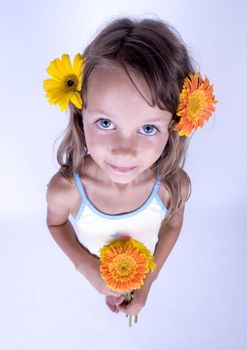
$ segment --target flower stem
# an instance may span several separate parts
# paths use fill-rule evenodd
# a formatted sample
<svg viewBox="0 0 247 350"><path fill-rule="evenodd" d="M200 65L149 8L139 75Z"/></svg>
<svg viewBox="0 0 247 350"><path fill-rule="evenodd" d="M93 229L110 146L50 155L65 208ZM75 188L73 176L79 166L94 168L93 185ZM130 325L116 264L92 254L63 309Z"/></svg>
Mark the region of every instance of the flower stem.
<svg viewBox="0 0 247 350"><path fill-rule="evenodd" d="M125 299L125 300L127 303L128 305L131 302L133 297L132 296L131 292L129 292L124 295ZM132 317L133 315L130 315L126 314L126 317L130 316L129 317L129 327L133 326L132 325ZM136 315L134 315L134 319L135 323L137 323L138 317L137 313Z"/></svg>
<svg viewBox="0 0 247 350"><path fill-rule="evenodd" d="M131 292L129 292L125 294L125 302L126 300L128 305L131 301L132 299L132 297ZM129 316L129 327L133 326L132 325L132 315L127 315L126 313L126 316Z"/></svg>
<svg viewBox="0 0 247 350"><path fill-rule="evenodd" d="M133 326L132 325L132 315L129 315L129 327Z"/></svg>

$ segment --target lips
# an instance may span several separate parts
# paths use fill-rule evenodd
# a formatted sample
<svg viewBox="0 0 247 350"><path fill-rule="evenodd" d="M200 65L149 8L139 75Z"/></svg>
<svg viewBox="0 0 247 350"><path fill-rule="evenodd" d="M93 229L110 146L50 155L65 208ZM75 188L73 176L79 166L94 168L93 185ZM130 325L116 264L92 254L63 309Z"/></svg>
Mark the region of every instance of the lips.
<svg viewBox="0 0 247 350"><path fill-rule="evenodd" d="M137 167L121 167L113 165L109 163L108 163L111 167L112 168L116 171L119 172L123 173L127 173L131 171Z"/></svg>

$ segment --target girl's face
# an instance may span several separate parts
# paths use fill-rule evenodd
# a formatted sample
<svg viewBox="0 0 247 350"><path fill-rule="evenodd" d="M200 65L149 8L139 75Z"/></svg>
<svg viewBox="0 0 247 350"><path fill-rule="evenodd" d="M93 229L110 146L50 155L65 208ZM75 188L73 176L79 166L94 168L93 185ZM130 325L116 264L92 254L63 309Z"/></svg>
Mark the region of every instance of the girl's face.
<svg viewBox="0 0 247 350"><path fill-rule="evenodd" d="M88 83L87 102L87 109L83 108L82 113L86 143L90 155L103 172L103 176L115 183L127 184L138 179L141 174L145 174L160 156L166 145L169 136L168 131L168 126L172 117L171 113L158 108L149 106L132 83L126 73L120 68L94 68L90 75ZM150 93L147 85L143 78L131 72L131 77L138 88L148 101L151 101Z"/></svg>

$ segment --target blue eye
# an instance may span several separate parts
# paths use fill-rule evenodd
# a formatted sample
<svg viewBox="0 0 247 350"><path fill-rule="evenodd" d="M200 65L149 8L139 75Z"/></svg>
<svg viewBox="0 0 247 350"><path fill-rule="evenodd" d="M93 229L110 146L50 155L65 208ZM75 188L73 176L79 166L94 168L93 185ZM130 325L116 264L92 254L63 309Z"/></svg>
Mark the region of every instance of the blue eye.
<svg viewBox="0 0 247 350"><path fill-rule="evenodd" d="M108 126L110 126L108 125L112 123L111 122L109 119L100 119L96 121L96 124L99 126L98 122L100 122L100 126L103 126L101 127L100 128L109 130ZM113 129L110 129L110 131L111 130Z"/></svg>
<svg viewBox="0 0 247 350"><path fill-rule="evenodd" d="M109 125L110 127L112 123L109 119L105 119L101 118L102 119L99 119L95 122L97 126L101 129L109 130L113 130L113 128L109 128ZM159 132L158 128L153 125L152 125L146 124L148 125L145 125L141 128L146 128L146 132L143 134L146 135L151 136L156 135L157 132ZM154 130L154 134L153 132Z"/></svg>
<svg viewBox="0 0 247 350"><path fill-rule="evenodd" d="M146 135L150 135L152 136L156 134L156 133L159 132L158 128L153 125L146 124L148 125L144 125L143 128L146 128L147 133L144 134ZM154 133L151 132L156 130L157 132Z"/></svg>

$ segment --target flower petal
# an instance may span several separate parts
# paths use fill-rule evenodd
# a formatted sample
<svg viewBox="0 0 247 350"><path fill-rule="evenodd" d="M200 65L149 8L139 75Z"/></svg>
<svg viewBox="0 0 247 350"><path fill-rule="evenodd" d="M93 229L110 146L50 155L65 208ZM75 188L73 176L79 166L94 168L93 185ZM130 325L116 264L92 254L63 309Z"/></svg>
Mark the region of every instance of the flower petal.
<svg viewBox="0 0 247 350"><path fill-rule="evenodd" d="M198 127L202 127L205 121L209 119L215 109L213 105L219 101L215 101L213 93L213 85L210 85L207 76L204 81L198 72L194 72L196 73L191 74L185 79L182 90L180 94L180 98L179 103L176 114L181 117L179 123L175 126L174 130L179 131L179 136L189 136L192 131Z"/></svg>
<svg viewBox="0 0 247 350"><path fill-rule="evenodd" d="M73 72L73 70L70 59L68 54L63 54L62 57L62 63L64 71L65 72L67 73L65 74L72 74Z"/></svg>

